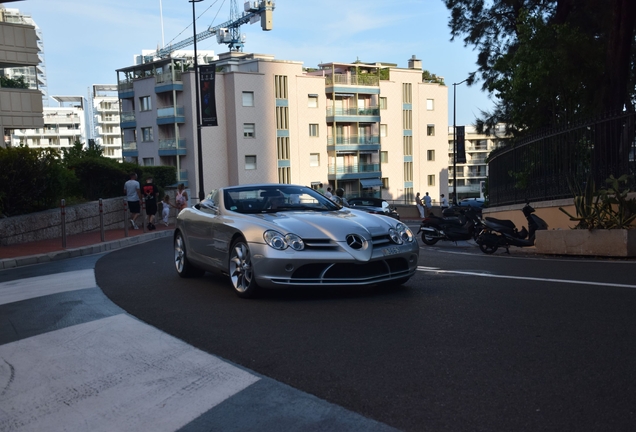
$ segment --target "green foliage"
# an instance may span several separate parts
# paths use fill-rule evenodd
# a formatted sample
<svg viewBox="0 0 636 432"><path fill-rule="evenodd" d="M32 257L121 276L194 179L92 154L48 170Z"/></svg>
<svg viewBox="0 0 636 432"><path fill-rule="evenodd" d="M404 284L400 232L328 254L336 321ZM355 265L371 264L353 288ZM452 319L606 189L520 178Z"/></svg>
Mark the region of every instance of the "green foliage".
<svg viewBox="0 0 636 432"><path fill-rule="evenodd" d="M432 83L437 83L441 85L445 85L444 81L442 77L439 77L435 74L433 74L427 70L423 70L422 75L423 82Z"/></svg>
<svg viewBox="0 0 636 432"><path fill-rule="evenodd" d="M24 76L21 76L17 78L13 79L4 76L0 76L0 87L11 88L15 88L28 89L28 83L25 82Z"/></svg>
<svg viewBox="0 0 636 432"><path fill-rule="evenodd" d="M583 188L573 181L570 181L570 187L574 195L574 204L577 216L570 215L564 208L558 208L573 221L579 222L574 229L628 229L633 228L632 223L636 218L636 198L627 199L630 190L627 186L630 176L623 175L617 179L612 175L606 181L607 185L605 189L597 190L591 176Z"/></svg>
<svg viewBox="0 0 636 432"><path fill-rule="evenodd" d="M69 179L64 174L64 170L59 159L59 153L52 149L32 149L25 147L0 148L0 204L0 213L9 216L44 210L55 206L64 195Z"/></svg>
<svg viewBox="0 0 636 432"><path fill-rule="evenodd" d="M82 191L82 195L88 200L97 200L101 198L111 198L123 195L123 185L128 174L123 168L121 164L114 160L90 156L86 156L74 162L71 166L79 182Z"/></svg>
<svg viewBox="0 0 636 432"><path fill-rule="evenodd" d="M176 167L170 166L144 166L142 175L138 178L145 182L148 177L153 177L153 183L162 189L177 182Z"/></svg>

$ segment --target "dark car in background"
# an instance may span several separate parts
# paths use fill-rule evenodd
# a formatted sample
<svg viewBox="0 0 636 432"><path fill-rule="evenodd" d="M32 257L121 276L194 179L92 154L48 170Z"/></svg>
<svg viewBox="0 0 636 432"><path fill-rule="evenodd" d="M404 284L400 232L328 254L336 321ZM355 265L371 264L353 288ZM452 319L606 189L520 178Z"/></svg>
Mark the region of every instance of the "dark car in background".
<svg viewBox="0 0 636 432"><path fill-rule="evenodd" d="M349 207L366 211L370 213L384 215L392 217L400 221L400 216L396 209L385 200L380 198L366 197L357 197L355 198L348 199Z"/></svg>

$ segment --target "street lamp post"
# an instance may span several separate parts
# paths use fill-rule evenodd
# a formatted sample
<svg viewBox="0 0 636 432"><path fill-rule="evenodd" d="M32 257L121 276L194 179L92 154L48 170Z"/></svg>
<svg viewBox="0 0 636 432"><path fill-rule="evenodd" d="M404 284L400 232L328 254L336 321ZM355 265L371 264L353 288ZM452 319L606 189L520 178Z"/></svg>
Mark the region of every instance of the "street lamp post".
<svg viewBox="0 0 636 432"><path fill-rule="evenodd" d="M198 65L197 42L196 22L195 3L203 1L204 0L187 0L192 3L193 23L194 45L194 58L195 80L194 88L195 90L195 104L196 116L197 138L198 164L198 179L199 177L198 192L199 202L203 201L205 197L204 191L203 170L202 150L201 127L201 122L199 88L199 74Z"/></svg>
<svg viewBox="0 0 636 432"><path fill-rule="evenodd" d="M453 83L453 146L453 205L457 205L457 192L456 188L457 178L456 172L457 156L456 130L456 86L460 85L468 80L468 78L458 83Z"/></svg>

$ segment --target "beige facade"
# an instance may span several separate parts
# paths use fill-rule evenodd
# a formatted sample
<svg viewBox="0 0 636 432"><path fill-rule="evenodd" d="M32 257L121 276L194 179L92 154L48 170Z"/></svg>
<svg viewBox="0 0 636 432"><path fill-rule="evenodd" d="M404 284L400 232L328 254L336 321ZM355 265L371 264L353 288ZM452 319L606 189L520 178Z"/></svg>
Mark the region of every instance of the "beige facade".
<svg viewBox="0 0 636 432"><path fill-rule="evenodd" d="M216 69L215 94L218 125L201 127L204 188L205 193L220 186L261 182L293 183L345 189L348 196L365 195L381 196L390 200L411 202L415 193L428 191L434 199L447 192L447 86L423 82L421 65L410 60L408 69L386 64L324 64L317 70L305 71L301 62L277 60L273 56L232 52L223 54L213 63ZM198 150L196 143L194 76L193 71L181 71L182 60L167 59L118 70L119 92L125 158L142 164L171 165L178 167L181 182L187 182L194 198L198 196ZM179 145L168 150L160 144L165 139L179 140ZM161 112L172 109L173 116L161 116ZM171 77L167 86L165 77L168 73Z"/></svg>
<svg viewBox="0 0 636 432"><path fill-rule="evenodd" d="M0 128L5 138L4 143L7 143L10 130L18 128L43 127L42 110L43 106L42 99L42 92L38 90L25 88L15 88L6 81L4 85L0 84ZM35 27L24 22L8 22L5 18L5 10L0 5L0 70L11 68L36 67L40 61L38 55L39 51ZM5 77L4 71L1 76Z"/></svg>
<svg viewBox="0 0 636 432"><path fill-rule="evenodd" d="M105 157L120 160L122 159L122 146L119 111L119 101L117 93L117 86L113 84L96 84L92 86L91 99L91 106L92 110L91 117L92 125L92 130L95 142L102 150Z"/></svg>

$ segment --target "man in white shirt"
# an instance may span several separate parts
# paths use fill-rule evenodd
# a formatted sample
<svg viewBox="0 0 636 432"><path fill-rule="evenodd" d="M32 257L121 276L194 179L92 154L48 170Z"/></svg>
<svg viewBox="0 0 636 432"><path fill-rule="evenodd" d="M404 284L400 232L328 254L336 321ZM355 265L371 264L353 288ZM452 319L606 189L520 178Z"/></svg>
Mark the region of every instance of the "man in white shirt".
<svg viewBox="0 0 636 432"><path fill-rule="evenodd" d="M140 213L141 208L140 203L142 199L142 195L140 189L140 185L137 179L137 174L133 172L130 175L130 179L125 183L124 188L124 194L125 194L131 216L130 222L133 229L138 229L136 222L136 220Z"/></svg>
<svg viewBox="0 0 636 432"><path fill-rule="evenodd" d="M426 213L429 217L432 213L432 202L431 197L430 197L428 192L426 192L424 198L423 197L424 204L426 208Z"/></svg>

